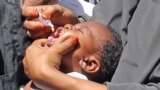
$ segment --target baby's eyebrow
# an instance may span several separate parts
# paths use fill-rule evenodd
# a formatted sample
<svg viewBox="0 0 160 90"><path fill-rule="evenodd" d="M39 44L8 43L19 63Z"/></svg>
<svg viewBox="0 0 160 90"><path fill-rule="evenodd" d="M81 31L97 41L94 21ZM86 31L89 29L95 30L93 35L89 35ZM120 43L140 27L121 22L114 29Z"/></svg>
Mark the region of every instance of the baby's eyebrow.
<svg viewBox="0 0 160 90"><path fill-rule="evenodd" d="M83 29L82 31L79 27L78 29L75 29L79 31L83 34L84 34Z"/></svg>

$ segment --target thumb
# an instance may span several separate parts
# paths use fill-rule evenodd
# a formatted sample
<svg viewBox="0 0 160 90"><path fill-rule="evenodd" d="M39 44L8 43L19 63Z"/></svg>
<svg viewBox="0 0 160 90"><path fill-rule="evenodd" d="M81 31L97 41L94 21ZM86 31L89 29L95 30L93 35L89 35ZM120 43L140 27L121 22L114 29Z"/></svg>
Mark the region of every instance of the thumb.
<svg viewBox="0 0 160 90"><path fill-rule="evenodd" d="M47 41L47 39L39 39L35 40L32 44L33 45L37 45L41 47L44 47Z"/></svg>
<svg viewBox="0 0 160 90"><path fill-rule="evenodd" d="M25 7L27 6L23 6L22 9L22 15L29 18L33 18L38 17L39 14L38 13L37 8L29 6Z"/></svg>
<svg viewBox="0 0 160 90"><path fill-rule="evenodd" d="M68 52L72 50L77 44L78 42L78 38L75 36L71 36L71 37L67 39L63 42L59 44L51 46L51 49L50 49L52 53L53 53L53 52L58 54L59 55L63 55Z"/></svg>

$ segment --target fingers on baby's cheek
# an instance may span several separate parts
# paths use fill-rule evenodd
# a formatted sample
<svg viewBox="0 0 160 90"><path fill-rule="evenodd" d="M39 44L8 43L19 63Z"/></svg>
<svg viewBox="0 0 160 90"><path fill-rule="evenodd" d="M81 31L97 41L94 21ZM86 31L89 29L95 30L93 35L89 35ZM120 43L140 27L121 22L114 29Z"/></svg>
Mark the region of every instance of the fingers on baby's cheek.
<svg viewBox="0 0 160 90"><path fill-rule="evenodd" d="M69 39L65 40L62 44L62 48L63 47L62 49L64 50L64 54L65 53L73 49L78 41L78 38L74 36L70 36Z"/></svg>
<svg viewBox="0 0 160 90"><path fill-rule="evenodd" d="M51 17L51 13L47 12L46 12L42 14L42 17L45 19L50 19Z"/></svg>

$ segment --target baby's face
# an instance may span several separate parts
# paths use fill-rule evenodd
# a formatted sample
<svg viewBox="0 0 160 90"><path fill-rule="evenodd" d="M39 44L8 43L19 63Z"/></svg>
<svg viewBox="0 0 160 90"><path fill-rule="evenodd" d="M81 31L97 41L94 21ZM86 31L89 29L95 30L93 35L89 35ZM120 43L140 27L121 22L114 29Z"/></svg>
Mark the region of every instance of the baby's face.
<svg viewBox="0 0 160 90"><path fill-rule="evenodd" d="M78 44L75 48L75 49L68 53L64 55L62 59L62 63L61 67L60 67L62 71L67 73L70 72L75 71L79 71L80 69L79 65L79 61L83 58L84 58L90 55L94 55L98 58L99 58L97 54L97 49L98 49L107 41L105 40L110 40L112 36L111 37L111 33L107 30L105 29L107 28L102 25L94 22L85 22L87 23L83 23L74 25L66 25L63 27L61 27L57 28L55 32L52 36L52 42L53 44L57 42L59 38L65 37L74 36L78 37Z"/></svg>

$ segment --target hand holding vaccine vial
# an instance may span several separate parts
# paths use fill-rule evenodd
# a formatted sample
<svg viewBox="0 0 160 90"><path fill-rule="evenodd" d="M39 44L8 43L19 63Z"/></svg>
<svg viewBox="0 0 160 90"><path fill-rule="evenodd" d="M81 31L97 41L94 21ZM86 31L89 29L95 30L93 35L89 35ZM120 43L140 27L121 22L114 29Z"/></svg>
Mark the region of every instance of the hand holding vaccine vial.
<svg viewBox="0 0 160 90"><path fill-rule="evenodd" d="M52 32L54 32L54 26L51 21L50 19L43 19L42 14L40 12L39 15L38 20L44 24L46 26L52 27L51 28Z"/></svg>
<svg viewBox="0 0 160 90"><path fill-rule="evenodd" d="M39 11L39 16L37 20L38 20L44 24L45 25L51 27L52 32L54 32L54 26L51 21L52 20L47 19L47 20L42 18L42 15ZM19 6L20 7L22 7L24 2L24 0L8 0L8 2L12 3ZM44 3L57 3L59 1L57 0L42 0L41 3L43 2ZM39 3L41 1L37 2L39 1L36 2ZM32 4L33 4L33 3L32 2ZM34 2L34 4L35 4L35 3Z"/></svg>

